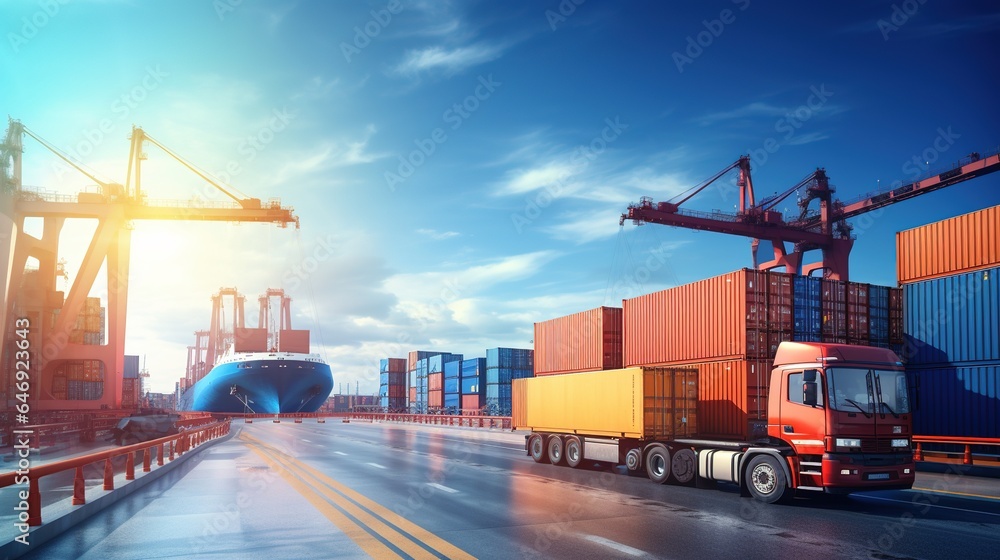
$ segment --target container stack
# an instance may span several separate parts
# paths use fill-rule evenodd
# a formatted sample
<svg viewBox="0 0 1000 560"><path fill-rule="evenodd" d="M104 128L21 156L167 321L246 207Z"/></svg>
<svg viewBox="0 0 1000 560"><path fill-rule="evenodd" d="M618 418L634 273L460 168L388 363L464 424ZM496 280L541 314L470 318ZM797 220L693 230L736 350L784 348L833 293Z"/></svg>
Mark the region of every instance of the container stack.
<svg viewBox="0 0 1000 560"><path fill-rule="evenodd" d="M105 319L106 309L100 306L100 298L87 297L84 306L77 316L75 324L69 335L69 341L74 344L97 345L104 344Z"/></svg>
<svg viewBox="0 0 1000 560"><path fill-rule="evenodd" d="M103 363L98 360L68 360L61 363L55 368L52 380L52 396L56 399L79 400L97 400L103 396L104 386L104 370Z"/></svg>
<svg viewBox="0 0 1000 560"><path fill-rule="evenodd" d="M897 278L902 287L905 313L904 331L906 342L903 354L912 384L919 387L919 405L914 413L914 433L921 435L931 435L994 438L1000 437L1000 257L1000 205L897 233Z"/></svg>
<svg viewBox="0 0 1000 560"><path fill-rule="evenodd" d="M462 361L460 369L460 384L461 398L460 407L462 414L477 414L482 410L486 380L486 358L475 358Z"/></svg>
<svg viewBox="0 0 1000 560"><path fill-rule="evenodd" d="M772 361L781 342L795 340L839 343L872 344L870 320L884 315L892 322L890 309L871 312L869 284L824 280L777 272L744 269L716 277L625 300L623 304L624 367L689 366L698 369L702 407L699 422L703 434L721 437L753 437L760 428L760 420L766 419L768 386ZM890 337L883 345L889 346L903 342Z"/></svg>
<svg viewBox="0 0 1000 560"><path fill-rule="evenodd" d="M534 376L541 376L573 372L596 371L622 368L622 308L600 307L534 324Z"/></svg>
<svg viewBox="0 0 1000 560"><path fill-rule="evenodd" d="M129 409L133 409L139 406L141 392L139 374L140 367L139 356L135 355L124 355L124 362L122 392L122 408Z"/></svg>
<svg viewBox="0 0 1000 560"><path fill-rule="evenodd" d="M431 356L437 354L436 352L426 351L409 351L407 361L407 376L408 380L407 385L409 392L407 405L411 412L415 412L426 409L426 382L427 368L426 359ZM421 387L424 387L421 393Z"/></svg>
<svg viewBox="0 0 1000 560"><path fill-rule="evenodd" d="M489 414L506 416L511 414L511 383L513 379L534 377L534 351L530 349L500 348L487 349L486 364L485 405Z"/></svg>
<svg viewBox="0 0 1000 560"><path fill-rule="evenodd" d="M420 411L430 413L439 413L443 411L445 407L444 402L444 366L449 363L462 361L463 355L459 354L443 353L438 354L427 358L427 395L426 406ZM420 400L419 377L418 375L418 402ZM456 378L458 373L456 369Z"/></svg>
<svg viewBox="0 0 1000 560"><path fill-rule="evenodd" d="M405 411L407 407L407 360L398 358L385 358L380 360L380 376L379 405L384 411L395 412Z"/></svg>
<svg viewBox="0 0 1000 560"><path fill-rule="evenodd" d="M443 412L447 414L457 414L460 408L461 400L460 385L461 361L452 361L444 364L444 374L443 387L444 391L443 404Z"/></svg>

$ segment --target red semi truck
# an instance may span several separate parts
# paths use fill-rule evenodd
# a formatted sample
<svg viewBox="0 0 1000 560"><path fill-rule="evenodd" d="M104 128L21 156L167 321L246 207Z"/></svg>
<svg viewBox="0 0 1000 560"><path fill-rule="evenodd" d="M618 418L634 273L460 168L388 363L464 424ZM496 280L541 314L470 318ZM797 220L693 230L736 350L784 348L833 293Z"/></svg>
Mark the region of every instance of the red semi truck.
<svg viewBox="0 0 1000 560"><path fill-rule="evenodd" d="M874 347L806 342L783 342L778 348L768 382L766 418L750 419L745 434L707 435L698 433L698 409L706 406L718 411L720 403L698 399L697 387L698 370L681 366L628 368L620 370L575 373L515 380L513 388L513 428L530 430L525 450L536 461L576 467L586 460L623 464L631 471L645 471L654 482L690 484L698 479L738 483L742 492L768 504L785 500L801 490L839 494L865 490L908 489L913 485L915 469L911 449L912 430L910 396L902 363L893 351ZM746 410L746 405L731 401L731 410Z"/></svg>

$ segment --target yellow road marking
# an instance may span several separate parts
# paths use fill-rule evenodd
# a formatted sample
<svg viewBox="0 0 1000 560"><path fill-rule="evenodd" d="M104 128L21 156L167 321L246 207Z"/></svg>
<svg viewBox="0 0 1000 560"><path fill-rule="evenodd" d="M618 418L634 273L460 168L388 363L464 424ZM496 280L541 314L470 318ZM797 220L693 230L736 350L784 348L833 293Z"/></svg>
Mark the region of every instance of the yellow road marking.
<svg viewBox="0 0 1000 560"><path fill-rule="evenodd" d="M244 433L240 437L248 442L262 456L266 453L273 455L273 460L282 465L297 482L296 489L308 498L312 495L311 503L320 502L326 508L317 508L359 545L363 542L374 542L380 546L364 550L375 557L374 551L395 556L394 552L358 526L346 516L315 495L317 490L387 541L414 558L435 558L438 557L411 540L411 536L449 558L470 559L475 558L457 547L355 491L341 484L310 466L300 462L270 445ZM328 507L337 513L341 521L349 523L353 531L349 532L327 513ZM313 479L317 484L299 481L299 477ZM352 533L362 533L362 541L356 540Z"/></svg>

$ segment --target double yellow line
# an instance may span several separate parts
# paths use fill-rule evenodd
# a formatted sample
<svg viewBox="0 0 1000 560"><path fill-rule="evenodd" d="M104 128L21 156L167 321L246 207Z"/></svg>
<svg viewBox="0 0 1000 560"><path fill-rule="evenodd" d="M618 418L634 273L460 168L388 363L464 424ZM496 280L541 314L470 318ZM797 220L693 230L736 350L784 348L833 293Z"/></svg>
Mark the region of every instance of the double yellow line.
<svg viewBox="0 0 1000 560"><path fill-rule="evenodd" d="M471 559L475 557L386 508L330 478L322 473L273 447L243 432L239 437L270 466L367 554L374 558L410 558L419 559L442 558Z"/></svg>

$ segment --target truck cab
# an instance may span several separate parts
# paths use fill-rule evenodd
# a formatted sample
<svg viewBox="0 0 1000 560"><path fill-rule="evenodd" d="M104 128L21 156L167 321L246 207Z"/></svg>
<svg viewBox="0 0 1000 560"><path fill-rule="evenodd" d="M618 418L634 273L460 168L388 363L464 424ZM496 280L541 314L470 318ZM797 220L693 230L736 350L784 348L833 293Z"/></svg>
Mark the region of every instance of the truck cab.
<svg viewBox="0 0 1000 560"><path fill-rule="evenodd" d="M888 349L837 344L784 342L780 345L774 361L768 399L768 439L774 444L790 450L786 458L792 488L844 494L867 489L907 489L913 486L915 470L911 449L912 426L910 398L903 366L896 355ZM748 485L767 481L767 472L748 472Z"/></svg>

